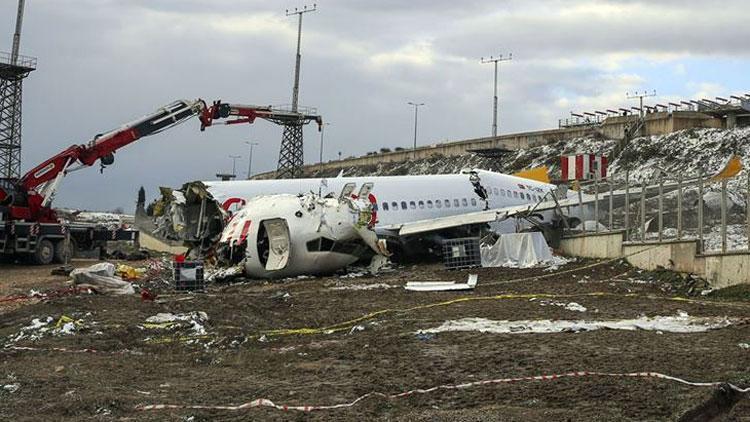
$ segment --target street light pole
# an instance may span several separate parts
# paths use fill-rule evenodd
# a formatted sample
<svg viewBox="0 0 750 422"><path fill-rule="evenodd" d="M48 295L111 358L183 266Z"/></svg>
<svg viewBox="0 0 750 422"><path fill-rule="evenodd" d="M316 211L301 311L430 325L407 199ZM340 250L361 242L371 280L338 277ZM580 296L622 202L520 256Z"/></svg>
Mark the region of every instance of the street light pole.
<svg viewBox="0 0 750 422"><path fill-rule="evenodd" d="M494 85L493 108L493 115L492 136L497 137L498 105L497 83L498 73L498 62L512 60L512 54L511 52L507 58L503 58L502 54L498 57L489 56L490 59L480 58L480 63L485 64L490 63L494 63Z"/></svg>
<svg viewBox="0 0 750 422"><path fill-rule="evenodd" d="M245 145L246 144L250 146L249 157L248 169L247 173L247 177L248 181L251 178L252 172L253 147L259 144L256 142L245 141Z"/></svg>
<svg viewBox="0 0 750 422"><path fill-rule="evenodd" d="M426 104L422 103L415 103L410 101L408 104L414 106L414 129L413 152L413 157L416 158L417 136L418 114L418 108Z"/></svg>
<svg viewBox="0 0 750 422"><path fill-rule="evenodd" d="M319 162L320 170L322 171L323 150L324 130L326 126L330 126L332 124L327 122L321 125L320 138Z"/></svg>
<svg viewBox="0 0 750 422"><path fill-rule="evenodd" d="M232 174L236 179L236 160L240 158L241 158L241 156L229 155L229 159L230 157L232 160Z"/></svg>

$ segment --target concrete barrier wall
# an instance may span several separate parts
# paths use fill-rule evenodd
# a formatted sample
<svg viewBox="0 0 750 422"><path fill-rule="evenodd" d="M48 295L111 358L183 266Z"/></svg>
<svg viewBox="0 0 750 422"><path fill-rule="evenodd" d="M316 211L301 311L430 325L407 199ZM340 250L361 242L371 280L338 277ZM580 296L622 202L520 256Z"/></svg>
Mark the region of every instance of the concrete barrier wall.
<svg viewBox="0 0 750 422"><path fill-rule="evenodd" d="M561 241L561 250L564 255L592 258L609 259L623 257L633 266L647 270L663 268L683 273L695 274L706 279L712 288L722 288L738 284L750 283L750 252L707 255L697 255L698 243L694 240L636 243L623 242L624 235L622 231L601 233L592 233L565 237Z"/></svg>
<svg viewBox="0 0 750 422"><path fill-rule="evenodd" d="M705 255L701 257L705 262L705 271L703 275L713 288L723 288L738 284L750 283L750 253L731 253L733 254L711 255Z"/></svg>
<svg viewBox="0 0 750 422"><path fill-rule="evenodd" d="M561 240L560 248L563 254L567 255L591 258L599 258L603 259L612 258L616 258L622 256L622 245L625 232L619 231L602 233L582 235L566 237Z"/></svg>
<svg viewBox="0 0 750 422"><path fill-rule="evenodd" d="M633 266L649 270L654 270L660 267L684 273L704 274L703 268L696 263L697 241L678 241L639 243L624 243L622 253Z"/></svg>

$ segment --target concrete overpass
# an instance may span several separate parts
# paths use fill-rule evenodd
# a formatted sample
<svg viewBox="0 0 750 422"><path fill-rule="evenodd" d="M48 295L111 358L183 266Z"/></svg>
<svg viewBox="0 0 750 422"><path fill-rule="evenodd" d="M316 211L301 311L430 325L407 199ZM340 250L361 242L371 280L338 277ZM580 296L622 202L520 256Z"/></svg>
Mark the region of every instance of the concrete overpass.
<svg viewBox="0 0 750 422"><path fill-rule="evenodd" d="M407 150L379 153L357 157L306 165L303 170L306 175L321 169L329 172L344 168L375 165L382 163L404 162L415 159L425 159L436 156L448 157L465 155L480 150L488 151L517 150L587 136L601 136L608 139L625 139L628 130L637 129L637 136L661 135L689 128L726 128L726 119L694 111L667 111L645 114L642 125L638 125L640 117L636 115L618 116L609 117L598 123L584 123L573 127L523 132L492 137L477 138L434 144ZM275 177L276 171L255 174L254 179L270 179Z"/></svg>

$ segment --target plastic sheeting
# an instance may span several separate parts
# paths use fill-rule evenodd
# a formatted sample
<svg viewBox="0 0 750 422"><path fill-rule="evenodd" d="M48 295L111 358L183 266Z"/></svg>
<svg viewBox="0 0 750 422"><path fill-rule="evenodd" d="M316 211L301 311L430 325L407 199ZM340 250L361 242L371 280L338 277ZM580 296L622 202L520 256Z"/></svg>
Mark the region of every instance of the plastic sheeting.
<svg viewBox="0 0 750 422"><path fill-rule="evenodd" d="M103 294L134 294L135 291L131 283L114 276L115 272L115 265L111 263L99 263L89 267L76 269L69 273L75 285L81 287L88 287L97 292Z"/></svg>
<svg viewBox="0 0 750 422"><path fill-rule="evenodd" d="M530 232L526 233L502 234L493 246L481 246L481 263L483 267L502 267L525 268L531 267L543 264L551 264L556 261L541 232Z"/></svg>

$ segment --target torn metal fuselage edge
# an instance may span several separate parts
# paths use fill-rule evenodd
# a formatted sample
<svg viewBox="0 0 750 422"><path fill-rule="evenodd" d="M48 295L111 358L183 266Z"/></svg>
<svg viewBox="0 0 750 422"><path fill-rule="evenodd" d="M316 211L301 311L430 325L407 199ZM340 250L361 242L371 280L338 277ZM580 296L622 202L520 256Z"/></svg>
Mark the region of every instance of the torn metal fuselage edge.
<svg viewBox="0 0 750 422"><path fill-rule="evenodd" d="M259 196L230 203L220 192L212 192L211 186L200 181L184 184L181 190L162 189L162 198L155 208L158 235L183 242L190 248L189 257L212 260L221 265L241 265L247 276L258 278L276 278L330 273L361 260L371 258L375 255L389 256L388 252L373 230L374 220L373 204L365 200L345 197L340 198L324 197L311 193L302 195L279 194Z"/></svg>

